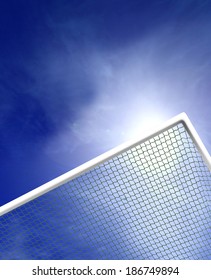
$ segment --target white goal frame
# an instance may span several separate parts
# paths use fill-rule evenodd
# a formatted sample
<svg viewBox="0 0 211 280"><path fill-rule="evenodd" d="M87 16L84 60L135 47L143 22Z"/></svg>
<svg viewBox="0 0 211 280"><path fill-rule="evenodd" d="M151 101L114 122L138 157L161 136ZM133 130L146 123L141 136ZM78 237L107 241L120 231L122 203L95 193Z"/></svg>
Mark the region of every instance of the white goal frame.
<svg viewBox="0 0 211 280"><path fill-rule="evenodd" d="M116 156L131 148L144 142L151 138L156 136L164 131L165 131L180 123L184 125L189 135L195 144L198 150L211 172L211 158L208 152L195 129L188 117L185 113L181 113L173 118L166 122L155 130L147 133L140 137L124 143L83 164L64 174L46 183L23 195L0 207L0 216L1 216L30 201L62 185L84 173L115 156Z"/></svg>

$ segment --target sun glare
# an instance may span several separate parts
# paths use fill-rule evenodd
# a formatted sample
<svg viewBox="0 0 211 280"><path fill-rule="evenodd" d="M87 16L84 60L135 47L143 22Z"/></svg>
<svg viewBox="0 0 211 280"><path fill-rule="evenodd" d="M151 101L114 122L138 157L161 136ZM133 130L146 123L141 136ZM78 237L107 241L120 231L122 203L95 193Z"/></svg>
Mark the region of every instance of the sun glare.
<svg viewBox="0 0 211 280"><path fill-rule="evenodd" d="M133 117L133 121L132 122L131 120L131 125L128 131L130 138L135 138L139 137L143 134L147 133L158 127L168 119L169 118L164 116L166 115L159 113L161 112L155 112L149 111L151 112L146 112L137 117ZM134 119L135 120L137 121L134 122Z"/></svg>

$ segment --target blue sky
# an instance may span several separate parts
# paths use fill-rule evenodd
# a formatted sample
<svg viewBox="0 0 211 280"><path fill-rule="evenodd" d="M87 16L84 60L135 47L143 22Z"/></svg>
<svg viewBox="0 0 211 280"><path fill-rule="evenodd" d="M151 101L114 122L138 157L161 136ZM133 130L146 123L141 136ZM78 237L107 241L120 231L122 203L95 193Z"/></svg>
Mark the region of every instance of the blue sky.
<svg viewBox="0 0 211 280"><path fill-rule="evenodd" d="M1 205L13 199L119 144L138 135L148 127L166 120L183 111L187 113L195 126L209 152L211 152L211 111L210 77L211 55L211 1L172 1L168 0L146 1L39 1L25 0L15 1L9 0L0 2L0 149Z"/></svg>

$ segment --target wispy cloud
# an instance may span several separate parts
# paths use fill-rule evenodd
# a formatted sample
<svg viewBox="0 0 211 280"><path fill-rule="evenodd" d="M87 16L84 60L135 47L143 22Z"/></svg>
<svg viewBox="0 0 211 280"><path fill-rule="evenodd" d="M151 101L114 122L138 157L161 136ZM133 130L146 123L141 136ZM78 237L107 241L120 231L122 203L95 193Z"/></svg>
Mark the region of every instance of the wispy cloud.
<svg viewBox="0 0 211 280"><path fill-rule="evenodd" d="M74 121L68 121L68 113L66 120L66 126L56 136L49 141L47 151L53 154L57 150L56 156L60 153L70 158L74 150L87 145L93 149L97 149L101 152L113 146L138 135L149 126L163 121L183 111L187 112L206 143L210 142L208 133L210 112L209 111L210 98L208 88L210 82L208 74L211 61L208 55L211 38L209 34L209 21L199 23L192 23L180 26L172 24L159 27L156 31L141 39L138 38L126 46L112 50L103 48L97 45L90 45L78 52L75 59L82 62L76 72L82 81L81 88L92 93L92 99L85 106L77 104L77 115ZM71 78L66 70L62 77L65 85L71 84ZM52 59L50 69L57 69ZM68 68L68 59L64 67ZM90 151L90 157L95 153ZM73 65L69 62L70 68Z"/></svg>

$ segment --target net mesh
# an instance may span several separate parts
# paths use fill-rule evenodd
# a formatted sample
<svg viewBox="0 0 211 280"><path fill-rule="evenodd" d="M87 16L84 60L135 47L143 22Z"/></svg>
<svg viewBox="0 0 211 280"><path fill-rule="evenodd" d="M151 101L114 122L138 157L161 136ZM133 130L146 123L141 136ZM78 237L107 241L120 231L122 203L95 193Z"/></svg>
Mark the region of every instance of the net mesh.
<svg viewBox="0 0 211 280"><path fill-rule="evenodd" d="M180 123L144 142L133 147L53 190L39 197L4 215L0 219L0 259L7 259L211 259L211 174L182 123Z"/></svg>

